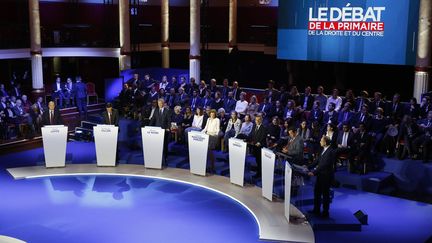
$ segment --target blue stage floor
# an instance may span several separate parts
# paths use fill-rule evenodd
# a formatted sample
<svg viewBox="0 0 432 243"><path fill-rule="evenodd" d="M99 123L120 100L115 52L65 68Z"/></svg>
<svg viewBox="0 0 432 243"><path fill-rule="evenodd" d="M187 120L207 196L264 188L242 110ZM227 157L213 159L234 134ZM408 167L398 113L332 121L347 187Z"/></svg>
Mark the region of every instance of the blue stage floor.
<svg viewBox="0 0 432 243"><path fill-rule="evenodd" d="M189 185L156 180L125 177L85 176L36 179L14 181L4 168L34 165L43 165L43 149L35 149L24 152L0 156L0 234L15 236L31 242L258 242L258 228L252 215L235 202L219 194ZM369 225L362 226L362 232L315 231L316 242L407 242L411 243L424 242L432 235L432 205L371 193L337 187L331 209L336 211L341 210L348 210L352 213L361 210L369 215ZM68 163L95 163L94 143L68 142L67 157ZM131 150L125 146L120 146L120 157L122 163L135 164L142 164L142 150ZM186 160L179 151L175 156L168 156L172 166ZM311 199L311 186L306 186L298 198ZM217 164L222 168L225 164L221 162ZM304 206L302 210L307 210L310 206Z"/></svg>

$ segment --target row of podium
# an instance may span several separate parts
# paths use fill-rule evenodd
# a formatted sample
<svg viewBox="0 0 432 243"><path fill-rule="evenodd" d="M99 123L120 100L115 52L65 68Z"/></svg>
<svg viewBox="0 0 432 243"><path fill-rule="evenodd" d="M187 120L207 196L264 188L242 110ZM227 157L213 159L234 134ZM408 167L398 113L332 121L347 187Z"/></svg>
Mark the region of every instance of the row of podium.
<svg viewBox="0 0 432 243"><path fill-rule="evenodd" d="M45 164L47 168L60 167L64 167L66 158L66 150L68 127L61 125L42 127L42 134L45 159ZM111 125L98 125L93 127L96 152L97 166L116 166L118 127ZM162 169L163 153L165 130L159 127L146 126L141 129L144 159L144 164L145 168L156 169ZM201 132L192 131L188 133L188 144L190 163L190 172L196 175L205 176L206 174L208 145L209 141L209 135ZM243 141L232 137L229 141L229 158L230 182L243 187L244 185L244 178L247 144ZM262 152L262 196L272 201L276 155L270 150L263 147ZM290 198L290 191L292 170L288 163L286 163L285 170L285 198ZM289 213L289 203L285 211ZM286 215L288 219L290 215Z"/></svg>

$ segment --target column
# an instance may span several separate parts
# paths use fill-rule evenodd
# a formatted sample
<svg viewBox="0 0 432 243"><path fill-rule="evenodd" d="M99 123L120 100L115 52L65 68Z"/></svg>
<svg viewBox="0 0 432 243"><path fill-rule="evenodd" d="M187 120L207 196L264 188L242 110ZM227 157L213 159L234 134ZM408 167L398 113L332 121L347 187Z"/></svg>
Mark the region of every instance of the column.
<svg viewBox="0 0 432 243"><path fill-rule="evenodd" d="M169 68L170 64L169 47L169 0L162 0L161 3L161 41L162 61L162 67L165 68Z"/></svg>
<svg viewBox="0 0 432 243"><path fill-rule="evenodd" d="M34 97L42 96L44 92L43 74L42 57L41 41L40 20L39 4L39 0L29 0L29 14L30 26L29 24L30 32L30 52L31 56L32 78L32 86L33 90L32 93Z"/></svg>
<svg viewBox="0 0 432 243"><path fill-rule="evenodd" d="M131 52L130 29L130 13L129 0L119 0L119 27L120 53L119 64L120 70L126 70L131 68Z"/></svg>
<svg viewBox="0 0 432 243"><path fill-rule="evenodd" d="M233 48L235 48L237 45L237 0L229 0L229 42L228 46L229 48L229 52L231 52Z"/></svg>
<svg viewBox="0 0 432 243"><path fill-rule="evenodd" d="M418 45L415 72L414 88L414 92L413 96L420 100L421 94L428 91L430 75L431 67L432 35L432 2L429 0L420 0L419 20Z"/></svg>
<svg viewBox="0 0 432 243"><path fill-rule="evenodd" d="M189 55L190 63L190 71L189 75L195 79L199 84L200 80L200 46L201 48L200 37L200 0L190 0L190 57Z"/></svg>

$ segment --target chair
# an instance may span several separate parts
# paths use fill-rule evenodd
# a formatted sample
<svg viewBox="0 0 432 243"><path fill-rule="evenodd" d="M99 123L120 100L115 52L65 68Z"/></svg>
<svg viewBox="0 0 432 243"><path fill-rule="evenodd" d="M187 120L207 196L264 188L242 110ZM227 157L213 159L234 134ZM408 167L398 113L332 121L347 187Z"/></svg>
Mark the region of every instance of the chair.
<svg viewBox="0 0 432 243"><path fill-rule="evenodd" d="M96 105L98 102L98 96L95 90L95 84L91 82L87 82L89 83L86 83L87 95L87 105L91 104L90 103L90 97L96 97Z"/></svg>

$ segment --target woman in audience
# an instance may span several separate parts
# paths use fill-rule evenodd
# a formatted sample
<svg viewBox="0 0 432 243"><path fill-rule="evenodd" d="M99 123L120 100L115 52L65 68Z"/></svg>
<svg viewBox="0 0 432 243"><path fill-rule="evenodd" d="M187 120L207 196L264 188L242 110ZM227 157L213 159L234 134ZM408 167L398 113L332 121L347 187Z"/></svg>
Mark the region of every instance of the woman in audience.
<svg viewBox="0 0 432 243"><path fill-rule="evenodd" d="M318 154L320 150L320 141L322 137L321 129L320 125L317 121L313 121L311 126L310 133L310 135L307 141L306 142L306 146L310 155L309 161L312 161Z"/></svg>
<svg viewBox="0 0 432 243"><path fill-rule="evenodd" d="M252 130L253 126L253 124L251 120L251 117L248 113L244 118L244 122L243 122L239 133L236 137L236 138L241 139L247 139L249 136Z"/></svg>
<svg viewBox="0 0 432 243"><path fill-rule="evenodd" d="M288 100L289 99L293 100L296 105L299 104L300 104L300 94L296 86L292 86L290 92L288 96Z"/></svg>
<svg viewBox="0 0 432 243"><path fill-rule="evenodd" d="M222 137L224 136L224 132L226 129L229 121L229 117L225 114L225 110L224 108L220 108L216 111L218 112L218 117L220 121L220 129L219 136Z"/></svg>
<svg viewBox="0 0 432 243"><path fill-rule="evenodd" d="M252 121L256 115L258 111L259 104L257 102L257 97L254 95L253 95L250 97L250 101L247 107L247 111L245 112L251 116Z"/></svg>
<svg viewBox="0 0 432 243"><path fill-rule="evenodd" d="M272 118L272 123L268 126L267 131L268 131L267 138L267 143L269 147L270 147L279 140L280 134L281 134L281 130L280 125L279 118L275 116L275 117Z"/></svg>
<svg viewBox="0 0 432 243"><path fill-rule="evenodd" d="M209 118L208 119L206 125L202 131L204 133L209 135L208 156L211 162L210 173L215 173L215 163L214 150L215 150L219 140L220 122L219 118L217 118L217 114L216 110L212 109L210 112Z"/></svg>
<svg viewBox="0 0 432 243"><path fill-rule="evenodd" d="M334 148L338 147L337 146L337 136L338 136L337 132L337 128L335 124L331 123L329 123L328 125L327 123L327 128L324 134L322 134L330 138L331 142L330 146L332 146Z"/></svg>
<svg viewBox="0 0 432 243"><path fill-rule="evenodd" d="M238 116L237 112L233 111L231 112L231 116L229 120L225 131L224 140L224 151L228 151L228 142L229 138L235 137L240 133L241 125L241 121L238 117Z"/></svg>
<svg viewBox="0 0 432 243"><path fill-rule="evenodd" d="M248 106L248 102L244 99L246 98L246 93L241 91L240 98L236 103L235 110L238 114L241 117L245 115L247 111Z"/></svg>
<svg viewBox="0 0 432 243"><path fill-rule="evenodd" d="M214 109L217 110L218 110L224 107L224 103L222 97L221 99L221 95L220 91L216 91L214 96L215 96L213 103Z"/></svg>
<svg viewBox="0 0 432 243"><path fill-rule="evenodd" d="M300 123L300 127L297 130L298 137L299 136L303 138L303 141L307 141L310 137L310 130L307 125L307 121L305 120L304 120Z"/></svg>
<svg viewBox="0 0 432 243"><path fill-rule="evenodd" d="M181 106L175 106L174 109L174 113L172 114L171 125L171 131L177 135L177 138L181 138L182 128L181 130L184 117L183 113L182 115L181 112Z"/></svg>
<svg viewBox="0 0 432 243"><path fill-rule="evenodd" d="M197 107L193 119L191 126L185 129L185 138L187 142L188 140L188 133L191 131L201 131L203 127L203 121L204 117L202 108L201 107Z"/></svg>

